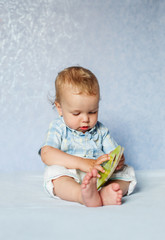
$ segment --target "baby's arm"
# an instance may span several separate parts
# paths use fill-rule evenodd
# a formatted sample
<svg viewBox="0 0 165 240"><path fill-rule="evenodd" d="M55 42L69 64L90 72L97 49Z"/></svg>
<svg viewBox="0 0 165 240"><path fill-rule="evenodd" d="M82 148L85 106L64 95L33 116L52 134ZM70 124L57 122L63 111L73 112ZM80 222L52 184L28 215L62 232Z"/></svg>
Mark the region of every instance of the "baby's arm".
<svg viewBox="0 0 165 240"><path fill-rule="evenodd" d="M99 171L104 172L104 170L102 166L100 164L109 159L109 156L106 154L102 156L95 160L96 159L91 159L83 158L71 155L64 152L56 148L55 148L48 146L44 146L41 150L41 158L44 163L49 166L52 165L60 165L65 167L69 169L80 169L80 170L85 172L89 172L94 168L95 168Z"/></svg>
<svg viewBox="0 0 165 240"><path fill-rule="evenodd" d="M56 148L49 146L43 146L41 150L41 158L44 163L49 166L52 165L60 165L65 167L69 169L77 169L79 164L80 161L81 163L81 158L74 156L73 156L62 151Z"/></svg>

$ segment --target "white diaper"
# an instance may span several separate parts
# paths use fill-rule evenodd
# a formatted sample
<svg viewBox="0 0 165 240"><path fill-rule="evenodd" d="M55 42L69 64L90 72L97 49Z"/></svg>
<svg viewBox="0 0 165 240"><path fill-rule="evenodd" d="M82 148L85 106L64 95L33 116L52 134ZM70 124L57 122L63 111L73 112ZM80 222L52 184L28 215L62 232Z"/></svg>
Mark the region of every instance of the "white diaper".
<svg viewBox="0 0 165 240"><path fill-rule="evenodd" d="M68 176L74 178L76 182L81 183L86 173L79 170L73 169L68 169L62 166L57 165L53 165L51 166L46 166L44 176L44 188L48 194L52 197L57 198L54 194L53 191L53 185L52 180L56 179L63 176ZM131 194L133 191L137 183L134 170L132 167L125 165L123 169L124 170L118 171L116 172L112 175L111 180L119 180L130 181L130 183L127 195Z"/></svg>

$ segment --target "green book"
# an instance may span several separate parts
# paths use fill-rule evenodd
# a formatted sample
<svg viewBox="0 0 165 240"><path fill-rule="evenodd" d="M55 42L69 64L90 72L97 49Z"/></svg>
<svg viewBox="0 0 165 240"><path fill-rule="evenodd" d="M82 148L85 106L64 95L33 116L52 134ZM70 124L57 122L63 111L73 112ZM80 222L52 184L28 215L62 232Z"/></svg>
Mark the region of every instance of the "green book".
<svg viewBox="0 0 165 240"><path fill-rule="evenodd" d="M97 189L99 189L101 187L108 181L115 170L119 162L120 161L124 151L124 148L119 145L117 148L116 148L109 154L110 160L106 161L107 162L102 163L102 167L103 167L105 171L104 173L100 172L99 173L101 177L99 179L98 177L97 184Z"/></svg>

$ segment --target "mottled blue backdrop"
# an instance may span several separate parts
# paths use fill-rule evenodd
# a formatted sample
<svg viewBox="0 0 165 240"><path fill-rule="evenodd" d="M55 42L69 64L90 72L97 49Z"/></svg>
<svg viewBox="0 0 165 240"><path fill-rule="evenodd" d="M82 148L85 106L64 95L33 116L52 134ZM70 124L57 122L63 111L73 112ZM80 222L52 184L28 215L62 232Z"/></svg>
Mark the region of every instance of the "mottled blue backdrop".
<svg viewBox="0 0 165 240"><path fill-rule="evenodd" d="M0 0L0 135L0 171L42 171L44 167L37 153L50 121L58 115L48 100L48 95L54 96L54 80L58 72L64 68L73 65L81 65L92 70L98 78L101 86L100 120L107 125L117 142L125 147L125 155L128 163L132 165L137 169L152 169L165 168L165 84L165 1L161 0L92 0L69 0Z"/></svg>

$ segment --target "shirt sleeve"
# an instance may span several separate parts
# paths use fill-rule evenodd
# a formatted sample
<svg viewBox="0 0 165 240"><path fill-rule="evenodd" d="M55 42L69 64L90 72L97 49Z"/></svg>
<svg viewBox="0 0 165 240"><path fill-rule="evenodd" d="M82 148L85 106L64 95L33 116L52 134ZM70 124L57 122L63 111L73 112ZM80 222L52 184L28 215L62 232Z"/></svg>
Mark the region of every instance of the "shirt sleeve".
<svg viewBox="0 0 165 240"><path fill-rule="evenodd" d="M116 141L114 140L109 131L108 128L107 128L103 125L101 126L102 130L102 137L103 135L102 144L102 148L104 153L107 154L108 154L115 149L118 145Z"/></svg>
<svg viewBox="0 0 165 240"><path fill-rule="evenodd" d="M61 124L58 124L58 122L54 121L50 123L45 139L45 140L38 152L40 155L41 151L41 148L45 146L49 146L60 149L61 147L61 140L62 132L62 128Z"/></svg>

